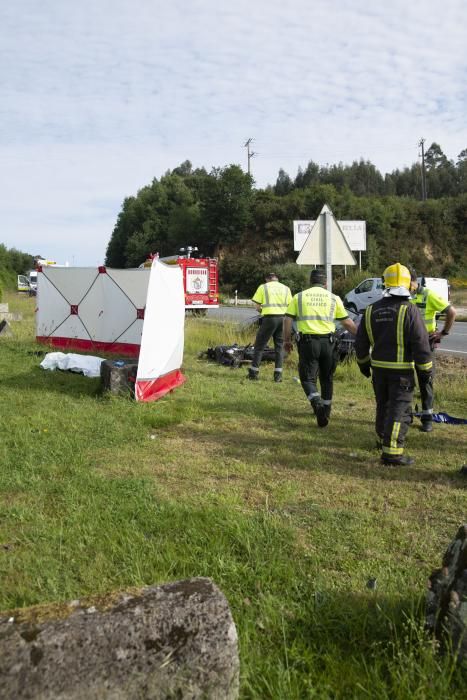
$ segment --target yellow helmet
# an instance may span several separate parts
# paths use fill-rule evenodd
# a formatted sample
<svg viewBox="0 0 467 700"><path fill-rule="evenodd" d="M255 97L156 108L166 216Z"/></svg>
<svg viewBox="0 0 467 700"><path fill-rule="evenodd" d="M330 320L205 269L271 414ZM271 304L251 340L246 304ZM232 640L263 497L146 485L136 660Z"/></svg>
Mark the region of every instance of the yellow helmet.
<svg viewBox="0 0 467 700"><path fill-rule="evenodd" d="M399 288L401 296L405 295L404 290L410 292L411 277L410 272L406 266L396 263L389 266L385 269L383 276L385 286L395 294Z"/></svg>

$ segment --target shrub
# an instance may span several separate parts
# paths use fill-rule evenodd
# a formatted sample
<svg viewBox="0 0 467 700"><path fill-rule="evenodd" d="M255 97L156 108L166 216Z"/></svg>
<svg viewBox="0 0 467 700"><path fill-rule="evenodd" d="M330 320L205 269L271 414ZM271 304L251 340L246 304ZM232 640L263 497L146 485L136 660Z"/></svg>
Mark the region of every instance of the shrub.
<svg viewBox="0 0 467 700"><path fill-rule="evenodd" d="M310 266L300 266L293 262L283 264L274 266L274 271L278 276L280 282L288 286L291 290L292 294L296 294L302 290L309 287Z"/></svg>
<svg viewBox="0 0 467 700"><path fill-rule="evenodd" d="M360 282L369 277L373 277L376 276L367 270L359 270L354 270L346 276L342 275L338 275L333 281L333 286L332 291L343 299L346 294L352 289L357 286Z"/></svg>
<svg viewBox="0 0 467 700"><path fill-rule="evenodd" d="M13 270L4 268L0 268L0 287L3 291L7 289L13 290L16 289L16 275ZM2 294L0 294L0 299L2 298Z"/></svg>

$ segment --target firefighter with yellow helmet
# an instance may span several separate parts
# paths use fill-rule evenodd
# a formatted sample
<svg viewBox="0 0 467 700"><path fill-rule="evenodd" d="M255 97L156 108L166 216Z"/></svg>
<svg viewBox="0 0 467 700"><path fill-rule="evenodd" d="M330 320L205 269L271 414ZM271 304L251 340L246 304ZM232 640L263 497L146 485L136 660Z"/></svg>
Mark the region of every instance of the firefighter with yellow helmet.
<svg viewBox="0 0 467 700"><path fill-rule="evenodd" d="M382 299L367 307L358 328L355 346L359 370L367 377L371 376L376 400L376 417L375 424L378 446L382 449L381 462L390 465L411 465L415 461L404 453L404 444L407 431L411 421L413 392L415 383L414 368L429 378L432 372L432 361L428 335L419 310L410 300L411 275L407 267L397 263L386 268L383 277L385 288Z"/></svg>

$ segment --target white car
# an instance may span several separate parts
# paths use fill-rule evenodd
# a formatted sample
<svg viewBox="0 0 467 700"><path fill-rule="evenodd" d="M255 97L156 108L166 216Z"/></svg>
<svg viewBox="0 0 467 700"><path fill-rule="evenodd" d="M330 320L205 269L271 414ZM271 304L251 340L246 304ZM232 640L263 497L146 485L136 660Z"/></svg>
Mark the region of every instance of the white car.
<svg viewBox="0 0 467 700"><path fill-rule="evenodd" d="M384 284L381 277L374 277L363 280L360 284L345 295L343 302L345 307L349 310L355 312L362 312L366 307L382 298L382 296L384 289Z"/></svg>
<svg viewBox="0 0 467 700"><path fill-rule="evenodd" d="M360 312L365 311L366 307L382 298L384 287L384 283L381 277L366 278L356 287L346 294L343 300L345 307L349 310L355 312ZM447 300L449 300L450 293L448 281L443 278L419 277L418 282Z"/></svg>

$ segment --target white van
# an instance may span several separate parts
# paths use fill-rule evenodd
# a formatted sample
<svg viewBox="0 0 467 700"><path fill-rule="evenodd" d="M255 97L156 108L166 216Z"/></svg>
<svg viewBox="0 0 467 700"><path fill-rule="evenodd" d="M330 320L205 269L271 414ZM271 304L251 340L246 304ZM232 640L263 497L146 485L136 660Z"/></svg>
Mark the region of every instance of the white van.
<svg viewBox="0 0 467 700"><path fill-rule="evenodd" d="M343 300L344 306L349 310L355 312L362 312L366 307L382 298L384 287L384 283L381 277L366 278L356 287L346 294ZM449 300L450 292L448 281L443 278L420 277L418 278L419 283L434 291L443 298Z"/></svg>
<svg viewBox="0 0 467 700"><path fill-rule="evenodd" d="M421 285L433 291L437 294L444 299L449 300L450 298L450 286L447 279L441 278L423 277L419 277L418 280Z"/></svg>
<svg viewBox="0 0 467 700"><path fill-rule="evenodd" d="M37 291L37 270L30 270L26 276L21 274L17 275L17 290L21 292L27 292L31 295L36 295Z"/></svg>

